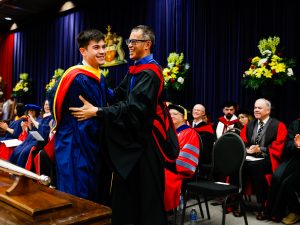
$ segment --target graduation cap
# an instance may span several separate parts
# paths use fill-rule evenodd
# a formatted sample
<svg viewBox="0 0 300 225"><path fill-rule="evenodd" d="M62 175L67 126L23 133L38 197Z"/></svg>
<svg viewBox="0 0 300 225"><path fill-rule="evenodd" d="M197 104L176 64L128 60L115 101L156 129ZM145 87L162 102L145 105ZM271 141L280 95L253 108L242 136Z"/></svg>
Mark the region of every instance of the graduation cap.
<svg viewBox="0 0 300 225"><path fill-rule="evenodd" d="M181 105L169 104L168 107L169 111L170 109L174 109L176 110L183 115L185 120L187 120L187 110L183 107Z"/></svg>
<svg viewBox="0 0 300 225"><path fill-rule="evenodd" d="M29 110L33 110L40 111L43 109L39 106L34 104L26 104L24 108L25 111Z"/></svg>

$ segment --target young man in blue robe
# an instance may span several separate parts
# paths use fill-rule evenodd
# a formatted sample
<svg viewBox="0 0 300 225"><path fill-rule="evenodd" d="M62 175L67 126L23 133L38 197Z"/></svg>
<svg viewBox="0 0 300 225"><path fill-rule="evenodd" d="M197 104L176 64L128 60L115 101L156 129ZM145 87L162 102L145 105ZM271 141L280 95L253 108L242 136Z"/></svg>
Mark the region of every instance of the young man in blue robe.
<svg viewBox="0 0 300 225"><path fill-rule="evenodd" d="M105 185L101 175L104 165L99 136L102 124L98 118L93 118L78 122L72 115L69 110L70 105L79 107L83 104L78 98L79 94L96 106L101 107L106 106L106 86L105 77L101 73L99 66L105 63L105 49L104 34L97 30L92 29L83 31L78 35L77 39L79 50L83 58L82 65L77 65L70 68L64 73L56 89L53 104L53 114L56 122L55 145L55 157L57 181L57 186L58 190L72 194L79 197L102 203L108 199L103 190L108 185Z"/></svg>

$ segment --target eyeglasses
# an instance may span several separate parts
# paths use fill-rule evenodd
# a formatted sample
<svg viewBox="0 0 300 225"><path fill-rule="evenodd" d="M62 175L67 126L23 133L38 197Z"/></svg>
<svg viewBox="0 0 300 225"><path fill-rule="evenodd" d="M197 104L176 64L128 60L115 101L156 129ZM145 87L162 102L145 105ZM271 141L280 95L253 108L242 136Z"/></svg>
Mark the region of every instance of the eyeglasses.
<svg viewBox="0 0 300 225"><path fill-rule="evenodd" d="M125 41L126 45L133 44L131 45L136 45L138 41L139 42L145 42L150 40L133 39L126 39Z"/></svg>

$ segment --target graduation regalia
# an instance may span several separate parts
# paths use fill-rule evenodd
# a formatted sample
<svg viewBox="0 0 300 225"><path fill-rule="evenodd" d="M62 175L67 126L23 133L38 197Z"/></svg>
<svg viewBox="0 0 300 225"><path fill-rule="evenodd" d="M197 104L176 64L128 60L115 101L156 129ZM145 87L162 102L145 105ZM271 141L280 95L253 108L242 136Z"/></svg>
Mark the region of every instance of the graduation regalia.
<svg viewBox="0 0 300 225"><path fill-rule="evenodd" d="M23 121L27 121L27 120L26 116L22 116L17 120L13 121L9 124L9 128L13 129L14 130L13 134L6 132L5 136L0 139L0 141L12 139L18 139L20 135L22 132L21 122ZM14 147L6 147L4 143L0 143L0 158L6 160L8 160L14 149Z"/></svg>
<svg viewBox="0 0 300 225"><path fill-rule="evenodd" d="M266 134L261 137L265 140L260 143L264 145L261 147L267 147L268 155L269 155L272 167L272 171L274 172L282 160L281 156L282 156L284 146L287 134L287 130L285 124L273 118L269 118L270 122L268 127L265 132L265 133ZM257 124L257 120L251 120L248 125L243 128L240 135L247 147L255 143L252 140L255 124Z"/></svg>
<svg viewBox="0 0 300 225"><path fill-rule="evenodd" d="M300 152L295 145L294 140L295 135L300 133L300 118L294 121L289 125L288 132L287 140L285 144L283 155L283 161L276 170L273 175L272 178L269 194L267 202L266 213L272 217L279 221L286 215L287 207L288 205L288 211L299 214L300 206L295 190L297 185L299 185L300 171Z"/></svg>
<svg viewBox="0 0 300 225"><path fill-rule="evenodd" d="M218 118L219 121L216 128L216 135L217 139L221 136L228 130L233 128L237 128L240 129L239 122L238 124L239 120L234 114L229 121L224 117L226 116L222 116Z"/></svg>
<svg viewBox="0 0 300 225"><path fill-rule="evenodd" d="M156 113L157 101L163 101L158 95L160 88L163 84L163 77L159 67L149 55L141 60L139 65L131 67L129 72L114 91L117 103L109 107L103 107L104 134L104 138L112 164L116 173L114 177L112 191L112 207L114 211L112 217L113 224L140 224L159 225L166 224L166 216L163 209L164 177L164 159L161 154L152 135L153 121Z"/></svg>
<svg viewBox="0 0 300 225"><path fill-rule="evenodd" d="M249 176L252 181L255 192L258 199L263 205L267 199L269 188L270 176L265 175L271 175L276 170L278 166L282 161L282 154L284 146L286 140L287 130L285 124L273 118L269 118L266 124L263 129L259 138L259 145L264 155L264 159L256 161L246 161L244 165L245 171L245 179ZM241 131L240 135L245 143L246 147L248 147L255 144L256 140L258 121L256 120L251 120ZM249 192L249 185L245 185L245 192Z"/></svg>
<svg viewBox="0 0 300 225"><path fill-rule="evenodd" d="M106 82L103 76L100 77L100 71L88 66L78 65L70 68L64 73L56 90L53 102L53 114L56 122L55 145L55 159L57 179L57 186L58 190L72 194L80 197L98 202L101 201L99 191L103 185L100 173L103 166L103 156L101 155L100 138L101 124L99 118L93 118L79 122L74 118L69 110L69 107L81 107L82 103L78 96L81 95L88 101L95 106L101 107L106 106Z"/></svg>
<svg viewBox="0 0 300 225"><path fill-rule="evenodd" d="M215 140L215 132L214 132L212 124L208 124L203 121L195 126L194 129L200 136L201 137L203 149L201 149L201 163L204 164L211 164L212 162L212 151Z"/></svg>
<svg viewBox="0 0 300 225"><path fill-rule="evenodd" d="M28 135L23 142L23 143L16 147L13 152L9 158L10 162L23 168L25 168L26 163L28 159L28 157L33 146L38 146L39 144L37 140L29 133ZM52 116L51 115L44 118L38 118L37 121L39 124L39 128L37 129L33 127L32 131L36 131L42 136L44 140L48 140L48 136L50 132L50 130L49 123L52 118Z"/></svg>
<svg viewBox="0 0 300 225"><path fill-rule="evenodd" d="M197 166L198 165L200 148L199 143L199 138L197 133L190 126L184 125L177 128L178 137L180 148L180 153L178 158L176 162L176 168L177 174L165 168L165 192L164 196L165 210L167 211L171 210L175 208L179 205L180 196L180 192L183 180L193 177Z"/></svg>

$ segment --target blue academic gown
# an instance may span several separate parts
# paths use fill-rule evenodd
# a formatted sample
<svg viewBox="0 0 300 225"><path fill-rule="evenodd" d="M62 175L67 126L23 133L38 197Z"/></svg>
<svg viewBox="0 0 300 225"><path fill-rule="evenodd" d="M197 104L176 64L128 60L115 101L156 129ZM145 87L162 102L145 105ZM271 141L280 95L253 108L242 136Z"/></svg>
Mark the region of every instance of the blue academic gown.
<svg viewBox="0 0 300 225"><path fill-rule="evenodd" d="M83 74L78 74L74 79L68 88L66 95L64 96L60 114L61 116L55 135L55 150L57 181L57 186L58 190L80 197L91 200L96 202L100 202L99 191L102 185L101 180L101 172L103 164L103 157L101 151L99 134L101 130L101 125L100 120L96 117L86 120L78 122L71 114L68 107L81 107L83 104L79 98L79 95L81 95L92 104L99 107L105 106L106 100L106 86L105 77L102 76L100 81L87 76Z"/></svg>
<svg viewBox="0 0 300 225"><path fill-rule="evenodd" d="M0 138L0 141L12 139L17 139L21 133L22 131L21 123L22 121L26 121L27 120L26 117L22 117L17 120L13 120L15 121L10 122L9 127L10 128L14 130L13 134L12 134L8 132L6 132L4 137Z"/></svg>
<svg viewBox="0 0 300 225"><path fill-rule="evenodd" d="M9 159L9 161L21 167L25 168L26 163L28 159L28 157L33 146L37 146L39 145L37 140L29 133L28 135L22 144L16 147L13 152ZM50 132L50 128L49 123L52 118L52 116L51 115L43 118L38 118L37 121L39 124L39 129L33 128L32 131L36 131L43 137L46 142L48 141L48 137Z"/></svg>

